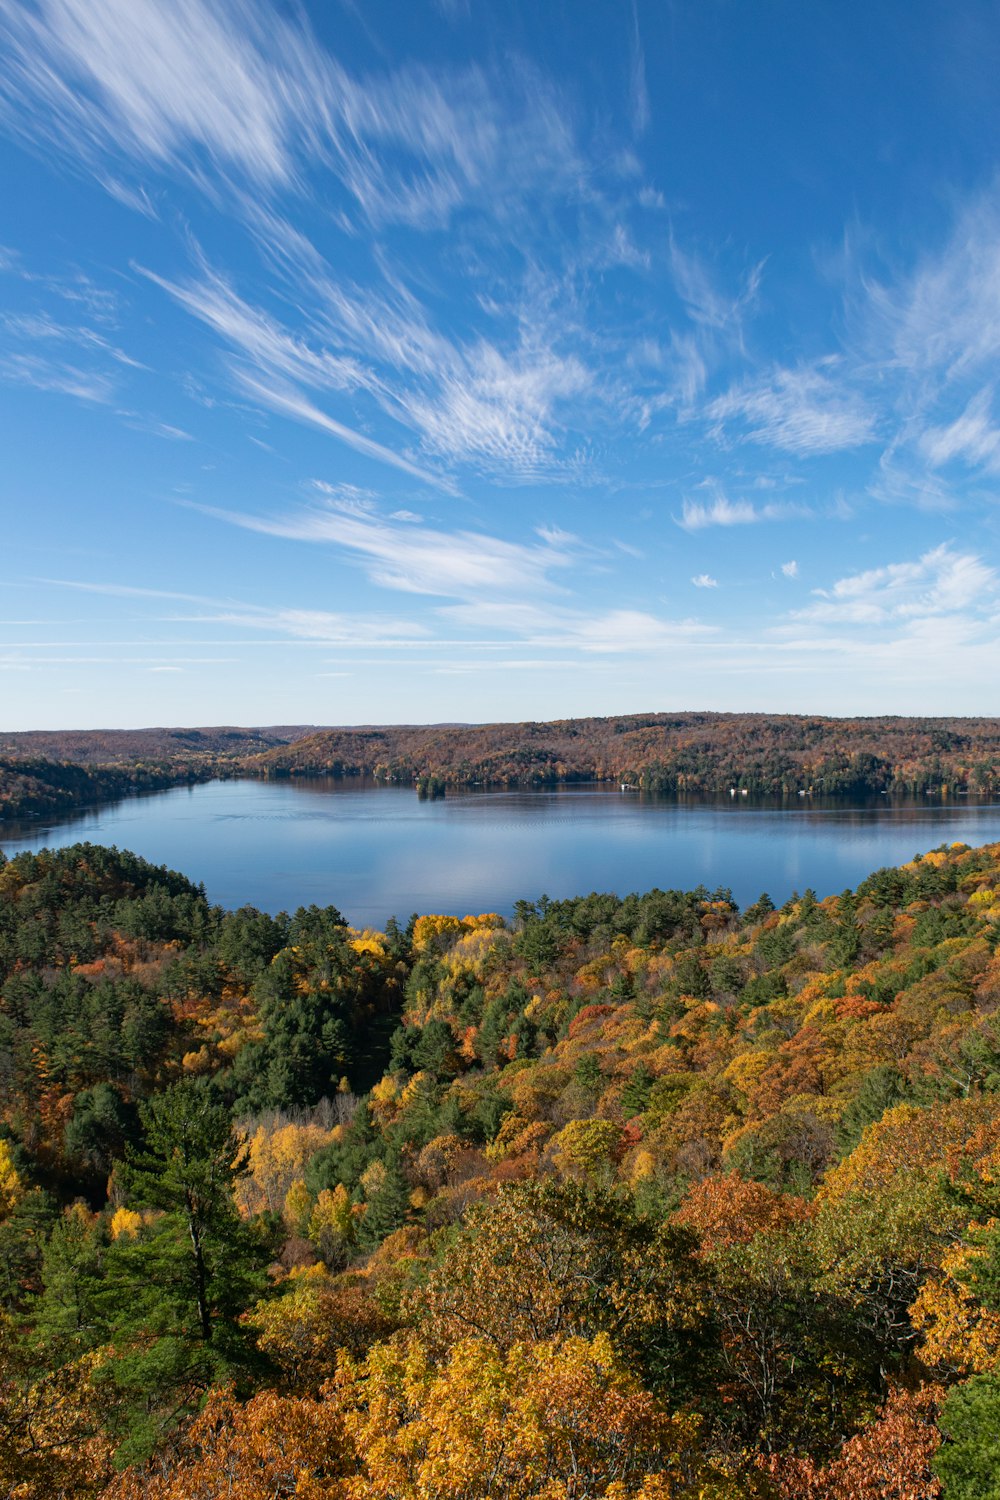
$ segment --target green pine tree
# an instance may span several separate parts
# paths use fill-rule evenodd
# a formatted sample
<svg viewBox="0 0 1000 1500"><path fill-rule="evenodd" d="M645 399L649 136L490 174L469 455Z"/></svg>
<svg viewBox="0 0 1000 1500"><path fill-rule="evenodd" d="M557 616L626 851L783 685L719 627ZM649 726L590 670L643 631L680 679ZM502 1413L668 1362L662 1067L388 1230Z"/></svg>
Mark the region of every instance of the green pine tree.
<svg viewBox="0 0 1000 1500"><path fill-rule="evenodd" d="M385 1162L385 1175L381 1183L368 1202L365 1213L361 1221L359 1237L364 1248L374 1249L389 1235L404 1224L409 1206L409 1191L397 1153L390 1153Z"/></svg>
<svg viewBox="0 0 1000 1500"><path fill-rule="evenodd" d="M229 1113L201 1080L181 1082L143 1107L144 1142L140 1148L129 1151L119 1177L129 1204L156 1211L136 1238L124 1234L108 1248L101 1302L109 1337L117 1349L102 1371L118 1387L126 1412L120 1457L130 1462L145 1455L177 1416L192 1408L210 1385L226 1378L239 1385L259 1362L252 1333L238 1320L267 1287L265 1269L273 1251L271 1226L263 1221L243 1223L235 1207L232 1187L243 1169L243 1153L234 1143Z"/></svg>

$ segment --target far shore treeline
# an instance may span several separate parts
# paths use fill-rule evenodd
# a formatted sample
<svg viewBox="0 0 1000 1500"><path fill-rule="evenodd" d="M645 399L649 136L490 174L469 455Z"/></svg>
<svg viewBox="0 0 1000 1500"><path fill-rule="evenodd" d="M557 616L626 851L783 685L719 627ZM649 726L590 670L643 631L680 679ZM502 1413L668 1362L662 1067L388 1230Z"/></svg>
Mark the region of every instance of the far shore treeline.
<svg viewBox="0 0 1000 1500"><path fill-rule="evenodd" d="M732 791L757 796L992 796L1000 792L1000 720L992 718L860 718L691 712L480 725L224 728L8 733L0 736L0 818L54 813L139 792L223 777L365 777L437 792L447 788L537 786L598 781L669 795L719 796Z"/></svg>

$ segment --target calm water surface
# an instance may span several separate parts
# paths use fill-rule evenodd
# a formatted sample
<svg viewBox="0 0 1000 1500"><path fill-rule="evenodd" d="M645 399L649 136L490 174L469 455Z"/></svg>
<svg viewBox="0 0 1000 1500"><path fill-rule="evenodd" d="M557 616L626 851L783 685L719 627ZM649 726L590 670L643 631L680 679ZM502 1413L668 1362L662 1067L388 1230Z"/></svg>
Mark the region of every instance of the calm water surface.
<svg viewBox="0 0 1000 1500"><path fill-rule="evenodd" d="M220 782L137 797L54 822L0 823L0 846L5 854L85 840L127 848L205 884L209 898L230 908L250 903L271 913L309 903L334 904L356 925L381 924L393 913L405 920L412 912L510 912L516 900L547 894L554 898L604 891L729 886L742 907L766 890L778 904L810 885L820 897L854 885L877 867L901 862L944 842L1000 842L1000 804L895 804L884 798L872 805L754 804L743 798L716 803L681 803L595 786L529 791L450 793L444 800L420 802L413 790L323 779L304 782Z"/></svg>

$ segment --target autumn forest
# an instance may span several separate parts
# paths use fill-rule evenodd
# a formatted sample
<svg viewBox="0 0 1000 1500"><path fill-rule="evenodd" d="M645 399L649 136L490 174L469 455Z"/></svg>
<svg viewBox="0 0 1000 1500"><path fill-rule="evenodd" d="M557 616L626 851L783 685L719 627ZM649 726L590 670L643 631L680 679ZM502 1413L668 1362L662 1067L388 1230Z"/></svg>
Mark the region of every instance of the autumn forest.
<svg viewBox="0 0 1000 1500"><path fill-rule="evenodd" d="M670 796L720 796L732 790L763 797L954 796L990 797L1000 791L1000 732L996 718L842 718L775 714L655 713L523 723L368 726L320 730L308 726L110 731L49 731L0 734L0 817L51 815L128 795L223 777L369 777L376 782L449 787L507 787L605 781Z"/></svg>
<svg viewBox="0 0 1000 1500"><path fill-rule="evenodd" d="M514 919L422 915L379 931L351 929L333 906L277 915L215 908L184 876L117 851L81 844L13 858L0 867L0 1282L4 1329L0 1392L0 1487L15 1500L215 1500L536 1497L552 1500L885 1500L980 1500L995 1493L1000 1362L1000 846L940 848L823 902L805 890L776 910L766 895L741 913L724 889L521 903Z"/></svg>

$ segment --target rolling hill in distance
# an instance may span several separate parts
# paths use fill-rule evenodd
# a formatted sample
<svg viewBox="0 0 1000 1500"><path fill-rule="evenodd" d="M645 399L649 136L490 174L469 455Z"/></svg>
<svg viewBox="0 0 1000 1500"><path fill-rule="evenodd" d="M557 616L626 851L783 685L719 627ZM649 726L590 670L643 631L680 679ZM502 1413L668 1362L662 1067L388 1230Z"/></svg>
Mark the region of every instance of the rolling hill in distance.
<svg viewBox="0 0 1000 1500"><path fill-rule="evenodd" d="M734 713L682 712L567 719L545 722L324 727L304 726L177 728L8 733L0 739L0 808L5 816L43 813L214 777L362 776L393 783L433 784L434 789L475 785L503 787L599 781L668 794L723 795L731 789L762 796L809 795L825 797L934 794L992 796L1000 787L1000 721L992 718L852 718Z"/></svg>

